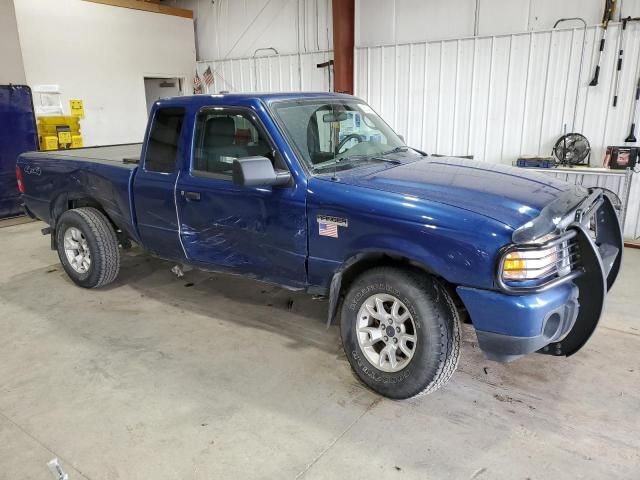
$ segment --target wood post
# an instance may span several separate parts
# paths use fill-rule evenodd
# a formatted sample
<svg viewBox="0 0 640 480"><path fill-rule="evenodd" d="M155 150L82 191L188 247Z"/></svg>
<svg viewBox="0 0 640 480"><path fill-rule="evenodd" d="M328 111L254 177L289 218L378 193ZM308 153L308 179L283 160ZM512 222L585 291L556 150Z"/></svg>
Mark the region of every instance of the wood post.
<svg viewBox="0 0 640 480"><path fill-rule="evenodd" d="M354 52L354 33L355 11L354 0L332 0L333 36L334 62L334 91L339 92L353 94Z"/></svg>

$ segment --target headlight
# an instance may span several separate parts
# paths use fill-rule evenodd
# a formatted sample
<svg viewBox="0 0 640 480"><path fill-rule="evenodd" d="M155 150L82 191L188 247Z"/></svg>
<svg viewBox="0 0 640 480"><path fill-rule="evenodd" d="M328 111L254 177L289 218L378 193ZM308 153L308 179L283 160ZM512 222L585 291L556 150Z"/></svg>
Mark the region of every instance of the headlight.
<svg viewBox="0 0 640 480"><path fill-rule="evenodd" d="M508 280L526 280L544 278L555 271L555 266L558 260L558 247L555 246L544 250L514 250L505 255L503 262L503 279Z"/></svg>
<svg viewBox="0 0 640 480"><path fill-rule="evenodd" d="M510 250L503 256L501 268L503 281L509 281L543 280L557 276L563 276L570 272L571 268L571 247L566 241L546 248L531 248L523 247Z"/></svg>

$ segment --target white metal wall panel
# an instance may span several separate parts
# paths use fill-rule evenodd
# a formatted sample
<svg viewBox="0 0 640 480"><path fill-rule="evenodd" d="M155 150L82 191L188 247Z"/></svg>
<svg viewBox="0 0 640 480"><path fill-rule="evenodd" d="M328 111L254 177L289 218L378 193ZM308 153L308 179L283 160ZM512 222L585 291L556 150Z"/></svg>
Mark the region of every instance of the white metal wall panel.
<svg viewBox="0 0 640 480"><path fill-rule="evenodd" d="M639 175L636 173L632 182L628 198L628 204L624 235L625 233L625 238L632 238L636 240L640 238L640 208L638 207L640 204L640 182L638 179Z"/></svg>
<svg viewBox="0 0 640 480"><path fill-rule="evenodd" d="M580 28L487 37L466 38L457 40L356 48L356 94L366 99L401 133L405 134L410 142L431 152L445 154L472 154L480 160L510 163L520 154L549 154L554 143L562 133L564 124L571 131L583 33ZM584 133L589 139L593 148L592 163L599 164L607 144L622 144L627 133L637 77L640 46L640 23L628 24L625 40L625 59L622 74L618 108L611 107L617 34L617 25L610 25L599 85L595 87L587 87L592 76L601 29L588 28L585 60L582 75L575 130Z"/></svg>
<svg viewBox="0 0 640 480"><path fill-rule="evenodd" d="M438 0L356 0L355 37L356 45L360 47L384 44L417 42L461 38L476 35L497 35L551 29L558 18L583 17L588 25L598 25L601 21L605 0L449 0L445 2ZM636 0L618 0L613 19L640 16L640 2Z"/></svg>
<svg viewBox="0 0 640 480"><path fill-rule="evenodd" d="M197 55L199 60L218 60L232 58L251 57L258 48L272 47L282 54L328 50L332 49L332 23L331 0L191 0L171 0L171 4L190 9L194 12L194 18L198 50Z"/></svg>
<svg viewBox="0 0 640 480"><path fill-rule="evenodd" d="M587 28L584 64L579 86L578 81L583 29L567 29L473 38L356 48L356 63L355 93L369 102L411 144L428 152L449 155L473 155L477 160L510 164L520 155L548 155L565 128L585 134L592 145L591 165L600 165L606 145L622 145L628 133L636 83L640 70L640 23L629 23L624 37L624 60L617 108L611 107L619 25L610 23L607 45L601 63L600 83L595 87L588 86L594 71L601 29L594 27ZM628 236L637 237L640 232L640 211L633 200L637 188L633 186L627 225ZM578 89L580 96L576 109L575 96ZM575 128L571 127L576 110Z"/></svg>
<svg viewBox="0 0 640 480"><path fill-rule="evenodd" d="M256 57L231 59L208 62L197 62L197 70L201 77L206 68L210 66L214 75L214 84L210 89L211 94L219 91L242 92L271 92L294 91L330 91L329 76L326 68L317 68L317 64L325 62L334 56L332 51L323 51L302 54L260 56Z"/></svg>

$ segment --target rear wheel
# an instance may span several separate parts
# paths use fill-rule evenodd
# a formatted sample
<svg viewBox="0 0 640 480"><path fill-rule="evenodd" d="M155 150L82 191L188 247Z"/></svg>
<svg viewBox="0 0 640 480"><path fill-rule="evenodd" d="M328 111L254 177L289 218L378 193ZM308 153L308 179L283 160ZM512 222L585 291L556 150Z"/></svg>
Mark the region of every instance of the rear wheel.
<svg viewBox="0 0 640 480"><path fill-rule="evenodd" d="M452 300L446 291L435 279L419 272L388 267L381 267L367 271L353 282L344 300L341 317L341 334L344 348L353 370L364 383L380 394L393 399L404 399L435 391L448 381L457 367L460 349L459 317Z"/></svg>
<svg viewBox="0 0 640 480"><path fill-rule="evenodd" d="M117 237L112 225L103 213L94 208L84 207L67 211L62 214L56 226L56 237L57 249L60 260L67 274L77 285L87 288L101 287L110 283L116 278L119 270L120 262Z"/></svg>

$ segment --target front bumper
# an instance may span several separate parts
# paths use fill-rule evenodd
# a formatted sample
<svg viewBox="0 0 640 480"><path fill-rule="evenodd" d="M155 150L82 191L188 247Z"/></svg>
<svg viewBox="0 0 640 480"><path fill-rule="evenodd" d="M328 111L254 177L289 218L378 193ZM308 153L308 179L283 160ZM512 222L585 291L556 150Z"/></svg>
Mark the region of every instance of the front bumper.
<svg viewBox="0 0 640 480"><path fill-rule="evenodd" d="M566 231L574 230L580 259L575 275L570 275L542 288L485 290L458 286L457 291L469 313L477 334L480 347L491 360L510 361L532 352L569 356L581 349L594 331L600 318L606 294L615 281L620 267L623 244L621 229L612 202L602 191L594 190L587 200L571 213L573 220L568 225ZM589 229L592 217L597 221L595 231Z"/></svg>
<svg viewBox="0 0 640 480"><path fill-rule="evenodd" d="M553 342L562 341L574 326L579 312L579 289L574 283L567 283L537 294L517 295L509 295L498 292L462 287L458 287L457 291L468 311L476 331L479 345L488 358L496 361L507 362L541 349Z"/></svg>

